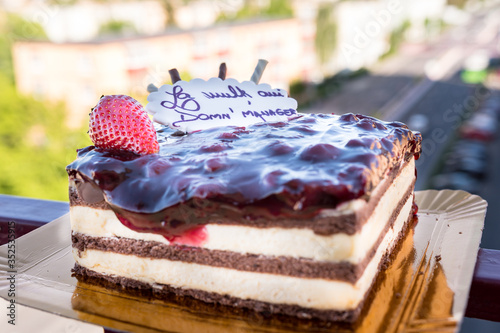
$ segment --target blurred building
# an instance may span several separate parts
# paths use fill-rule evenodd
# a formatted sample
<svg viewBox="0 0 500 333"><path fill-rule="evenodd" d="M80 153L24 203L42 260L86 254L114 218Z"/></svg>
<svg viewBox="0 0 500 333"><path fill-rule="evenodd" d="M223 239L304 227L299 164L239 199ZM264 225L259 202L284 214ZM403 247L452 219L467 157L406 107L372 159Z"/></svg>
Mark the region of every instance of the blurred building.
<svg viewBox="0 0 500 333"><path fill-rule="evenodd" d="M229 76L241 81L249 79L258 59L263 58L270 62L261 81L286 90L293 80L318 81L341 70L369 67L390 51L395 39L410 39L414 42L424 41L428 36L430 29L438 23L446 5L446 0L405 1L401 0L362 0L350 1L330 0L292 1L295 15L292 19L264 19L214 24L218 12L233 13L245 2L241 0L211 1L205 0L193 1L176 9L179 28L164 29L165 11L158 1L153 0L98 3L88 0L80 1L74 6L49 6L43 1L27 0L19 1L1 0L10 10L22 12L25 18L35 18L46 27L51 42L18 41L14 44L13 58L17 89L22 93L31 94L50 100L62 100L67 104L70 125L78 126L85 120L90 109L102 94L129 94L139 98L144 97L148 83L158 85L171 82L167 71L175 66L186 80L195 77L207 79L217 75L219 62L227 62ZM321 63L317 53L317 19L319 11L326 8L333 38L326 38L334 44L327 60ZM133 21L136 31L135 36L116 38L98 37L97 30L99 24L111 20ZM270 0L258 0L264 5Z"/></svg>
<svg viewBox="0 0 500 333"><path fill-rule="evenodd" d="M342 1L336 4L334 14L337 25L337 48L328 65L331 71L337 71L345 68L356 69L369 66L375 63L385 54L391 51L391 43L396 43L396 39L403 40L408 40L415 43L424 42L433 36L435 26L439 25L447 5L446 0L426 0L414 1L392 0L382 0L374 1L367 0L363 1Z"/></svg>
<svg viewBox="0 0 500 333"><path fill-rule="evenodd" d="M146 88L149 83L159 85L171 82L167 71L173 67L177 68L184 78L198 77L206 79L217 75L220 62L226 62L228 67L228 76L242 81L249 80L258 59L263 58L270 62L264 73L262 81L287 90L289 82L298 78L309 80L308 73L314 74L315 63L310 60L314 55L304 54L315 51L309 47L304 48L300 24L296 18L276 20L268 20L234 23L187 31L176 30L153 36L66 43L36 42L16 42L13 49L14 65L17 89L22 93L31 94L50 100L65 100L69 113L70 125L79 126L102 94L122 94L127 93L139 98L146 94ZM310 37L306 36L306 42L310 44Z"/></svg>
<svg viewBox="0 0 500 333"><path fill-rule="evenodd" d="M49 40L56 43L88 41L98 37L102 25L112 21L119 22L126 22L132 25L135 31L140 34L154 34L164 31L166 22L165 12L160 1L156 0L128 1L104 1L81 0L66 4L62 1L58 5L56 1L39 0L0 0L5 11L16 13L28 21L37 22L42 26Z"/></svg>
<svg viewBox="0 0 500 333"><path fill-rule="evenodd" d="M16 13L27 20L39 23L44 29L50 41L59 43L88 41L97 38L100 33L100 27L112 21L129 23L137 33L147 35L160 33L164 31L168 24L174 24L182 29L190 29L210 26L216 22L220 14L232 15L244 5L244 0L222 0L216 1L208 0L175 1L153 0L110 0L106 1L94 0L66 0L60 1L38 0L0 0L0 7L5 11ZM266 5L270 0L259 0L257 5Z"/></svg>

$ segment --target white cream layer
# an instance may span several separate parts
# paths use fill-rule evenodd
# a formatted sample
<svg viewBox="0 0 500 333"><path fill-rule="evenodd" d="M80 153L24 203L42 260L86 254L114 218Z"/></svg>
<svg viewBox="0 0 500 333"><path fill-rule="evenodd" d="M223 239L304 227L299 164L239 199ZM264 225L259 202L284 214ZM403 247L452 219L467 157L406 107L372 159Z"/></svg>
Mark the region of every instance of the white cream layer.
<svg viewBox="0 0 500 333"><path fill-rule="evenodd" d="M82 252L78 256L78 250L74 248L73 253L76 261L82 266L99 273L124 277L152 284L167 284L174 287L200 290L210 292L277 304L291 304L309 308L320 309L347 310L356 308L363 299L378 271L379 262L388 249L392 249L398 238L399 233L408 219L412 206L413 201L410 197L399 214L393 227L389 230L369 264L360 278L354 285L347 282L322 279L293 277L274 274L250 272L163 259L143 258L132 255L128 255L89 249Z"/></svg>
<svg viewBox="0 0 500 333"><path fill-rule="evenodd" d="M206 224L207 240L201 247L213 250L221 250L270 256L283 256L308 258L316 260L333 262L346 261L356 264L363 260L371 249L385 228L390 216L415 179L415 168L413 158L403 169L400 174L391 184L380 200L374 212L359 232L353 235L342 233L325 236L315 234L312 230L296 228L254 228L245 226ZM70 210L71 216L72 231L96 237L121 237L134 239L154 241L170 244L165 238L156 234L136 232L124 226L116 217L112 211L80 206L72 206ZM340 209L323 211L324 215L338 215L340 210L343 214L352 214L354 208L363 209L366 204L365 200L358 199L345 204ZM374 195L383 185L381 184L375 191Z"/></svg>

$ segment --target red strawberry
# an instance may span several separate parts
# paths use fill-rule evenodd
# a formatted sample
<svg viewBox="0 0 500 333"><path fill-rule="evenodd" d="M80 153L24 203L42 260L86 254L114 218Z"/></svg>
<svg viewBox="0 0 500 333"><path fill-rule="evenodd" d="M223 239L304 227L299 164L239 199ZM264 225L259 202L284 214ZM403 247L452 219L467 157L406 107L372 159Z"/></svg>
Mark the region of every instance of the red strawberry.
<svg viewBox="0 0 500 333"><path fill-rule="evenodd" d="M108 95L101 98L96 106L92 109L89 122L89 134L91 139L96 147L126 150L134 152L138 154L150 154L159 152L159 147L154 126L141 104L130 96L122 95Z"/></svg>

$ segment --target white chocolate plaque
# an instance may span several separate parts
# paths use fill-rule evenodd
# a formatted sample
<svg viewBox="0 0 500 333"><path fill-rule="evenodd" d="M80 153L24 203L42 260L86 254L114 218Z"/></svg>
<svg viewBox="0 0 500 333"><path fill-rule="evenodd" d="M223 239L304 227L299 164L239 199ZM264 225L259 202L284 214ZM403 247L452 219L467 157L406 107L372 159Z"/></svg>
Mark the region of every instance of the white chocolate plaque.
<svg viewBox="0 0 500 333"><path fill-rule="evenodd" d="M149 95L146 110L153 115L153 120L157 122L185 132L189 132L222 126L247 126L254 123L265 122L275 122L286 121L297 113L297 101L289 97L285 90L272 88L267 84L256 84L250 81L240 82L234 79L222 80L218 78L212 78L207 81L200 79L194 79L190 81L179 81L172 85L164 85Z"/></svg>

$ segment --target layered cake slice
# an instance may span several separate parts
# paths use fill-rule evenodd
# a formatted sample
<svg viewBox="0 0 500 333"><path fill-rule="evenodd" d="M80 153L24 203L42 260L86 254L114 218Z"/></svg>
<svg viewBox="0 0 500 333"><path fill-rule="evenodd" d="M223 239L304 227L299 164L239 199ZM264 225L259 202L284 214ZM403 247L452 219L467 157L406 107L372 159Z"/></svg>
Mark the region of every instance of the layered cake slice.
<svg viewBox="0 0 500 333"><path fill-rule="evenodd" d="M413 193L416 176L415 161L419 157L421 137L399 122L384 122L368 116L356 115L294 114L288 121L255 123L244 127L220 126L186 134L164 126L157 126L158 146L147 138L142 141L149 149L140 149L141 141L131 148L120 149L121 139L80 149L76 160L68 166L73 253L76 261L74 272L78 277L90 276L105 279L123 287L151 289L160 294L166 292L210 302L306 318L352 322L357 318L378 274L404 234L414 214ZM105 96L94 110L99 115L90 126L103 130L104 104L112 114L131 118L123 103L113 104L115 96Z"/></svg>

